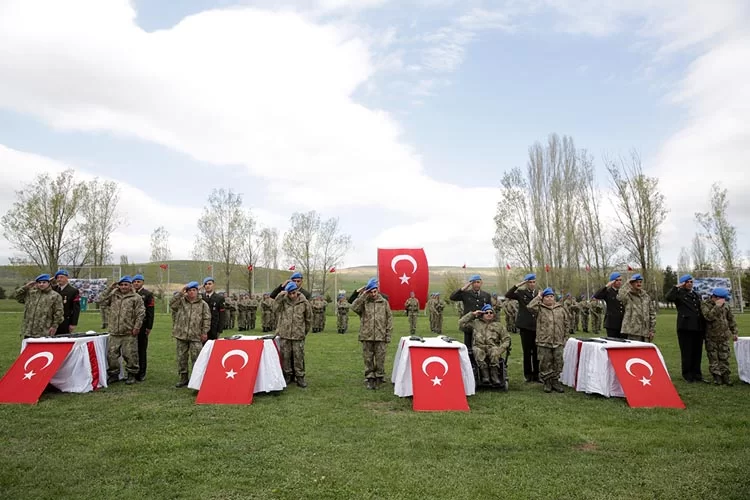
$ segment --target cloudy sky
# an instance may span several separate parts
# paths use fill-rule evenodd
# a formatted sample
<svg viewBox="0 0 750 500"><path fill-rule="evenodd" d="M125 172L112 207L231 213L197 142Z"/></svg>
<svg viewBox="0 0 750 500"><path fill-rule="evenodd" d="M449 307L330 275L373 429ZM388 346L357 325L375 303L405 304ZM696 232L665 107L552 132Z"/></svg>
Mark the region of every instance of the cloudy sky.
<svg viewBox="0 0 750 500"><path fill-rule="evenodd" d="M103 177L120 183L127 223L114 237L113 252L139 262L148 258L150 232L161 224L170 231L174 258L189 258L201 209L213 187L238 190L263 224L284 229L294 211L318 210L325 217L337 216L356 245L345 265L374 264L376 247L423 246L432 264L482 266L494 264L492 219L499 196L498 182L504 170L525 165L528 146L553 132L570 135L597 158L640 151L648 174L659 178L671 212L662 237L662 263L675 263L681 246L688 246L695 231L693 212L706 209L709 184L718 180L729 189L732 222L738 227L740 250L750 249L750 126L750 4L745 0L659 0L551 0L183 0L1 0L0 9L0 212L5 213L14 200L13 192L41 172L74 167L82 178ZM14 253L0 237L0 262Z"/></svg>

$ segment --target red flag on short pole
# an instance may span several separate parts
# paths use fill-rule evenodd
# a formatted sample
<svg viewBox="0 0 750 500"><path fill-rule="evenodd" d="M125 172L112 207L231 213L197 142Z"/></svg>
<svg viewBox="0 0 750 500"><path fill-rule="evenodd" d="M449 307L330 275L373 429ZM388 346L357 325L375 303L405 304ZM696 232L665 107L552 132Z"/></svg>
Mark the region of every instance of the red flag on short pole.
<svg viewBox="0 0 750 500"><path fill-rule="evenodd" d="M509 263L507 263L506 266L506 270L511 270L511 267Z"/></svg>
<svg viewBox="0 0 750 500"><path fill-rule="evenodd" d="M73 346L74 342L52 342L38 343L28 343L17 359L5 375L0 381L0 403L36 404L39 398L51 379L63 363Z"/></svg>
<svg viewBox="0 0 750 500"><path fill-rule="evenodd" d="M462 267L464 270L466 268L466 264L464 263Z"/></svg>
<svg viewBox="0 0 750 500"><path fill-rule="evenodd" d="M252 272L254 268L254 266L252 265L248 265L247 267L248 271Z"/></svg>
<svg viewBox="0 0 750 500"><path fill-rule="evenodd" d="M633 271L633 269L629 264L627 267L627 271Z"/></svg>
<svg viewBox="0 0 750 500"><path fill-rule="evenodd" d="M168 267L168 265L166 264L162 264L159 266L162 270L166 270Z"/></svg>
<svg viewBox="0 0 750 500"><path fill-rule="evenodd" d="M545 264L545 272L549 273L550 271L550 266L547 264Z"/></svg>
<svg viewBox="0 0 750 500"><path fill-rule="evenodd" d="M290 271L295 271L296 267L296 265L292 265L287 269Z"/></svg>
<svg viewBox="0 0 750 500"><path fill-rule="evenodd" d="M222 340L214 341L212 350L195 404L251 404L256 380L263 349L263 340Z"/></svg>
<svg viewBox="0 0 750 500"><path fill-rule="evenodd" d="M330 273L334 273L336 272L336 268L335 267L331 267L329 270Z"/></svg>
<svg viewBox="0 0 750 500"><path fill-rule="evenodd" d="M670 377L655 348L649 347L632 347L607 349L608 355L630 407L655 407L684 409L685 406L671 381Z"/></svg>
<svg viewBox="0 0 750 500"><path fill-rule="evenodd" d="M410 347L410 354L413 395L413 410L418 411L470 411L466 397L458 349L454 348L438 348Z"/></svg>
<svg viewBox="0 0 750 500"><path fill-rule="evenodd" d="M378 249L377 254L379 287L383 294L387 295L392 310L403 310L405 303L413 290L421 308L427 303L429 284L429 271L427 259L423 249Z"/></svg>

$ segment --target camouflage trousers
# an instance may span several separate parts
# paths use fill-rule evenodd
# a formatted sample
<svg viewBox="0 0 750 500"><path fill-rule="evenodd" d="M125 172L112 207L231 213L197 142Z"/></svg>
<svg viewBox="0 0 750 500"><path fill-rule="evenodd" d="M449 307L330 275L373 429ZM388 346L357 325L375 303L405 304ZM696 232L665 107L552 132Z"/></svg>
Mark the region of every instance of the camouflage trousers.
<svg viewBox="0 0 750 500"><path fill-rule="evenodd" d="M229 329L230 327L230 312L228 309L224 309L226 310L222 313L222 319L221 317L222 325L222 329Z"/></svg>
<svg viewBox="0 0 750 500"><path fill-rule="evenodd" d="M252 310L248 311L248 329L253 330L256 328L257 310Z"/></svg>
<svg viewBox="0 0 750 500"><path fill-rule="evenodd" d="M443 319L442 314L433 314L430 320L431 322L431 332L438 334L442 334L442 327Z"/></svg>
<svg viewBox="0 0 750 500"><path fill-rule="evenodd" d="M236 325L236 321L237 313L235 310L230 310L229 315L229 324L228 329L234 329Z"/></svg>
<svg viewBox="0 0 750 500"><path fill-rule="evenodd" d="M325 314L322 312L313 312L312 327L313 331L319 332L323 330L325 326Z"/></svg>
<svg viewBox="0 0 750 500"><path fill-rule="evenodd" d="M506 328L509 333L517 333L517 330L515 324L515 318L512 317L508 315L506 315Z"/></svg>
<svg viewBox="0 0 750 500"><path fill-rule="evenodd" d="M279 344L280 352L282 359L282 368L285 378L290 378L293 374L296 379L300 379L305 377L305 367L304 352L305 340L291 340L281 338Z"/></svg>
<svg viewBox="0 0 750 500"><path fill-rule="evenodd" d="M416 331L418 313L416 312L408 312L408 317L410 330L410 334L414 335Z"/></svg>
<svg viewBox="0 0 750 500"><path fill-rule="evenodd" d="M187 379L188 373L188 363L190 357L190 368L192 369L196 360L200 353L203 345L201 341L192 341L176 339L176 358L178 375L180 375L181 379Z"/></svg>
<svg viewBox="0 0 750 500"><path fill-rule="evenodd" d="M387 345L386 341L362 341L362 346L365 369L365 379L372 379L377 378L384 379L385 377L385 361Z"/></svg>
<svg viewBox="0 0 750 500"><path fill-rule="evenodd" d="M540 374L539 372L540 379L544 382L548 381L553 382L558 381L560 375L563 367L563 347L551 347L537 346L537 350L539 358Z"/></svg>
<svg viewBox="0 0 750 500"><path fill-rule="evenodd" d="M273 321L273 313L270 311L264 311L262 314L262 328L264 332L268 332L274 330Z"/></svg>
<svg viewBox="0 0 750 500"><path fill-rule="evenodd" d="M496 366L500 364L500 360L503 354L502 348L498 346L479 346L475 344L472 347L474 358L477 364L478 368L482 369L488 366Z"/></svg>
<svg viewBox="0 0 750 500"><path fill-rule="evenodd" d="M579 325L580 311L574 311L571 316L572 316L572 320L573 324L572 325L572 329L574 332L579 330Z"/></svg>
<svg viewBox="0 0 750 500"><path fill-rule="evenodd" d="M730 373L730 367L729 360L731 352L730 349L730 341L722 339L714 339L706 338L705 343L706 352L709 362L709 370L712 375L723 376L728 376Z"/></svg>
<svg viewBox="0 0 750 500"><path fill-rule="evenodd" d="M591 329L592 333L597 334L599 334L601 330L602 322L602 318L600 314L592 313L591 316Z"/></svg>
<svg viewBox="0 0 750 500"><path fill-rule="evenodd" d="M581 323L582 329L585 333L589 331L589 322L590 314L587 312L582 312L581 315Z"/></svg>
<svg viewBox="0 0 750 500"><path fill-rule="evenodd" d="M139 370L139 364L137 336L127 335L110 335L108 339L108 354L107 358L109 375L118 375L120 372L120 365L119 358L122 356L128 374L134 376L138 374Z"/></svg>
<svg viewBox="0 0 750 500"><path fill-rule="evenodd" d="M345 333L348 329L348 315L346 314L338 314L337 317L337 331L340 333Z"/></svg>

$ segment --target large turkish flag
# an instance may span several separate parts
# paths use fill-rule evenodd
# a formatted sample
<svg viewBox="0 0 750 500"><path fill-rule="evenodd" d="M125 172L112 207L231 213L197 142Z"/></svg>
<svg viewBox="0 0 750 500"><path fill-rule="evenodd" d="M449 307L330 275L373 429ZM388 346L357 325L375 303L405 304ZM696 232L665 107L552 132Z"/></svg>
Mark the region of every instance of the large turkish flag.
<svg viewBox="0 0 750 500"><path fill-rule="evenodd" d="M469 411L463 380L458 348L437 348L415 347L409 347L413 393L413 410L418 411Z"/></svg>
<svg viewBox="0 0 750 500"><path fill-rule="evenodd" d="M424 249L378 249L378 275L380 291L388 297L391 310L403 310L405 302L410 296L410 292L414 292L420 303L420 308L424 308L427 300L429 287L429 269Z"/></svg>
<svg viewBox="0 0 750 500"><path fill-rule="evenodd" d="M630 407L653 407L676 408L684 409L685 406L671 381L670 377L655 348L645 347L626 348L608 349L608 355Z"/></svg>
<svg viewBox="0 0 750 500"><path fill-rule="evenodd" d="M254 340L226 340L222 339L214 341L211 353L195 404L251 404L256 380L264 345L262 339Z"/></svg>
<svg viewBox="0 0 750 500"><path fill-rule="evenodd" d="M51 379L60 367L73 347L74 342L29 343L5 375L0 381L0 403L13 403L36 404L39 398Z"/></svg>

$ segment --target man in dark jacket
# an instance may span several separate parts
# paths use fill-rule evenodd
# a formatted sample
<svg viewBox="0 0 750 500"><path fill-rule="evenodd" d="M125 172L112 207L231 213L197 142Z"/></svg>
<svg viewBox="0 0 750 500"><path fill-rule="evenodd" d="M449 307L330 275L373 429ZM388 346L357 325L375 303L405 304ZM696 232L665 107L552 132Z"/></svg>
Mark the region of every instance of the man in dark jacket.
<svg viewBox="0 0 750 500"><path fill-rule="evenodd" d="M139 382L145 380L147 365L147 352L149 336L153 327L154 317L155 302L153 293L144 287L144 277L140 274L136 274L133 278L133 285L134 291L142 297L145 308L145 317L139 332L138 337L139 372L135 379Z"/></svg>
<svg viewBox="0 0 750 500"><path fill-rule="evenodd" d="M211 314L211 327L208 333L207 339L216 340L223 331L224 297L215 292L215 280L211 277L206 277L203 282L204 292L202 295L202 299L208 304Z"/></svg>
<svg viewBox="0 0 750 500"><path fill-rule="evenodd" d="M625 338L621 333L621 329L625 310L623 305L617 298L618 291L622 286L622 275L618 272L612 272L609 278L610 281L601 289L594 294L594 298L604 301L606 305L606 310L604 322L605 329L608 337L619 338Z"/></svg>
<svg viewBox="0 0 750 500"><path fill-rule="evenodd" d="M539 373L539 361L537 353L536 336L536 317L527 307L538 293L536 289L536 274L530 273L525 276L523 281L513 286L504 296L508 299L518 301L518 311L516 317L516 326L520 333L523 353L524 375L526 382L540 382Z"/></svg>
<svg viewBox="0 0 750 500"><path fill-rule="evenodd" d="M678 285L671 289L664 299L675 304L677 309L677 334L681 354L682 376L688 382L710 382L703 378L701 371L705 322L701 310L701 297L693 289L693 277L689 275L684 275L679 278Z"/></svg>
<svg viewBox="0 0 750 500"><path fill-rule="evenodd" d="M481 290L482 280L480 275L472 275L464 286L451 294L449 298L451 301L462 302L463 308L463 314L465 315L474 311L481 311L485 304L491 304L491 295L487 292ZM464 333L464 343L467 347L473 365L474 364L472 347L473 343L473 332L471 324L461 329Z"/></svg>
<svg viewBox="0 0 750 500"><path fill-rule="evenodd" d="M275 299L280 292L284 290L288 283L293 282L297 285L299 293L305 296L305 297L309 302L312 298L311 293L302 287L303 275L299 272L294 272L290 277L290 278L283 283L279 285L271 292L270 297L275 300Z"/></svg>
<svg viewBox="0 0 750 500"><path fill-rule="evenodd" d="M61 295L63 301L64 315L63 322L58 325L56 335L65 335L74 332L78 322L80 313L80 291L69 283L69 275L67 271L62 269L57 271L54 277L55 283L51 288L56 292Z"/></svg>

